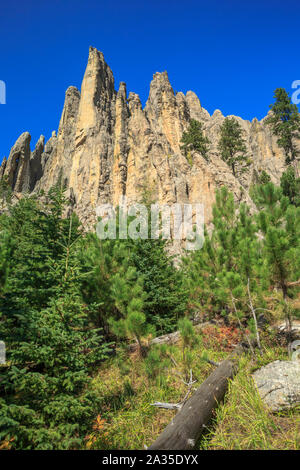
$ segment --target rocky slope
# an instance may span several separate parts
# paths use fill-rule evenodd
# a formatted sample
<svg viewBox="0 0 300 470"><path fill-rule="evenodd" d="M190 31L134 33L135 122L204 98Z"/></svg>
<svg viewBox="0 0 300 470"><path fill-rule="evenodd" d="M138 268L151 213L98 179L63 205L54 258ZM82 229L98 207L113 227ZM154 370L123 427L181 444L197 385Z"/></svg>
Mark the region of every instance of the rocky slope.
<svg viewBox="0 0 300 470"><path fill-rule="evenodd" d="M202 107L198 98L192 91L174 94L166 72L154 74L147 103L143 110L138 94L132 93L127 94L126 85L123 81L115 92L113 73L105 61L102 53L90 46L88 62L80 91L74 87L68 88L58 131L53 133L48 142L41 136L34 150L30 150L30 136L28 132L21 135L12 149L8 159L4 159L0 169L0 178L5 174L15 193L27 193L50 189L61 173L74 199L76 210L84 223L91 224L95 219L95 209L100 203L111 202L117 205L121 195L126 195L129 201L137 201L146 187L160 203L172 203L203 202L205 209L205 220L209 222L216 187L227 184L234 193L237 201L250 199L247 192L257 173L263 169L269 173L273 181L278 183L284 167L284 156L264 120L245 121L237 117L245 132L249 156L253 162L248 171L239 178L234 177L229 167L221 159L217 150L220 126L225 118L218 109L211 115ZM203 123L206 134L212 142L208 163L198 154L193 155L192 167L180 151L180 141L191 117Z"/></svg>

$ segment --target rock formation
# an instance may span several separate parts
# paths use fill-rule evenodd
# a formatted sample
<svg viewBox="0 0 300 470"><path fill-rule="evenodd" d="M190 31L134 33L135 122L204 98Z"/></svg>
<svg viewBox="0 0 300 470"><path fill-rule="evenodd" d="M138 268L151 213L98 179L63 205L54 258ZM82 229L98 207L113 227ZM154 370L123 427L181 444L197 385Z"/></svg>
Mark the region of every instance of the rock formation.
<svg viewBox="0 0 300 470"><path fill-rule="evenodd" d="M282 361L278 360L268 364L254 372L253 378L261 398L270 410L274 412L290 409L300 404L300 361Z"/></svg>
<svg viewBox="0 0 300 470"><path fill-rule="evenodd" d="M145 187L160 203L195 202L204 204L206 223L210 220L215 189L226 183L233 192L237 201L245 200L249 202L248 190L257 173L264 169L277 184L285 165L283 153L265 122L255 119L251 122L237 118L244 130L249 156L253 162L246 173L239 177L235 177L226 163L222 161L217 149L220 126L225 118L218 109L211 115L202 107L198 98L192 91L174 94L166 72L154 74L147 103L143 110L139 95L131 92L127 97L126 84L121 82L117 93L115 89L113 73L105 61L102 53L91 46L86 70L80 91L74 87L68 88L59 127L46 144L42 135L34 150L30 152L30 133L23 133L11 150L9 158L3 160L0 170L0 177L4 175L15 193L28 193L49 189L61 175L75 199L75 208L84 223L91 225L95 220L95 208L102 203L111 202L117 205L121 196L125 194L129 201L138 201ZM212 143L208 162L198 154L193 154L193 165L189 163L180 150L180 139L191 118L196 119L203 124L205 133Z"/></svg>

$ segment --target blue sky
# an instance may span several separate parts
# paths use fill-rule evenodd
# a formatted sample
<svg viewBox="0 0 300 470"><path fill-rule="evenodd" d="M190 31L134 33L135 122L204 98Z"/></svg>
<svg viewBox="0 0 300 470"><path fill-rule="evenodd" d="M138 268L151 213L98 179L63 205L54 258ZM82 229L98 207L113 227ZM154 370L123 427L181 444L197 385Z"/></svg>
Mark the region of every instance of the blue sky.
<svg viewBox="0 0 300 470"><path fill-rule="evenodd" d="M66 88L71 85L80 87L86 64L90 44L103 52L106 60L114 72L117 89L119 81L126 81L128 91L139 93L144 104L147 98L153 73L167 70L174 90L185 92L190 89L196 92L203 106L211 113L218 108L226 115L234 114L250 120L254 117L262 118L267 113L269 104L273 101L273 92L276 87L284 87L291 92L291 83L300 78L299 56L300 2L295 0L252 0L168 1L164 0L138 1L66 0L62 1L0 0L0 80L5 81L7 88L7 105L0 105L0 160L9 153L10 148L21 133L28 130L31 134L33 148L41 133L48 139L52 131L57 129L63 105Z"/></svg>

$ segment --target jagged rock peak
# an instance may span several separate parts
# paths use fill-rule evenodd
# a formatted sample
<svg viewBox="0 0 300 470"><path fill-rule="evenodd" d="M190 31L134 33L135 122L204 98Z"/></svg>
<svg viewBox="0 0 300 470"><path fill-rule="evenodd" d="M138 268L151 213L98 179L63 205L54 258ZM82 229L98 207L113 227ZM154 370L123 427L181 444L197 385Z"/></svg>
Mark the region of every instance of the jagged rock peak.
<svg viewBox="0 0 300 470"><path fill-rule="evenodd" d="M42 135L41 135L38 140L36 144L34 152L41 153L43 152L44 148L45 141L45 137Z"/></svg>
<svg viewBox="0 0 300 470"><path fill-rule="evenodd" d="M42 155L44 151L45 141L45 136L41 135L36 144L34 151L31 153L29 165L30 173L30 186L29 188L30 192L33 190L37 182L39 181L43 174L42 159Z"/></svg>
<svg viewBox="0 0 300 470"><path fill-rule="evenodd" d="M12 188L16 192L25 192L29 191L30 187L30 179L29 162L31 153L30 148L31 135L27 132L24 132L18 139L15 144L12 148L5 168L4 174L7 178L8 182Z"/></svg>
<svg viewBox="0 0 300 470"><path fill-rule="evenodd" d="M5 167L6 169L7 159L5 155L4 157L1 164L0 169L0 179L2 179L4 175Z"/></svg>
<svg viewBox="0 0 300 470"><path fill-rule="evenodd" d="M72 130L75 124L78 112L81 94L77 88L71 85L66 91L65 96L65 100L62 114L59 126L58 135L60 135L65 132L65 133L69 133L73 131Z"/></svg>
<svg viewBox="0 0 300 470"><path fill-rule="evenodd" d="M189 108L191 118L194 119L201 121L210 119L210 115L209 114L201 105L200 101L197 95L192 91L187 91L185 98Z"/></svg>
<svg viewBox="0 0 300 470"><path fill-rule="evenodd" d="M184 95L181 91L175 94L166 71L155 73L151 82L148 100L143 110L139 95L131 91L127 97L126 82L120 82L118 91L115 90L114 77L101 52L90 46L87 64L80 91L74 85L67 89L57 136L55 132L45 145L43 136L39 140L34 151L30 153L30 133L24 133L12 148L9 158L1 164L0 173L8 176L12 189L17 192L36 191L42 188L48 190L57 180L60 173L74 197L75 208L83 222L90 226L95 222L95 207L100 204L110 202L118 204L120 196L124 195L132 202L140 200L140 190L146 184L160 203L182 203L195 202L204 204L206 221L209 221L216 188L226 183L234 194L236 201L248 200L247 191L257 174L264 168L270 175L273 182L278 183L285 166L283 151L278 146L276 137L272 135L264 120L248 122L236 116L244 131L248 156L253 161L248 171L242 175L234 176L231 169L221 158L218 148L220 128L225 118L218 109L212 116L202 107L199 98L190 90ZM181 145L182 134L188 127L191 118L202 122L204 132L210 141L209 162L196 152L192 157L192 163L182 154Z"/></svg>
<svg viewBox="0 0 300 470"><path fill-rule="evenodd" d="M102 114L110 107L115 98L116 93L114 87L114 79L112 71L106 63L103 54L96 49L97 48L90 47L88 61L81 87L81 95L78 112L77 131L86 130L97 127L97 123L102 124Z"/></svg>
<svg viewBox="0 0 300 470"><path fill-rule="evenodd" d="M118 98L123 98L121 99L127 100L127 90L126 83L124 82L120 82L119 87L119 89L117 94Z"/></svg>
<svg viewBox="0 0 300 470"><path fill-rule="evenodd" d="M162 93L171 93L174 97L174 92L172 87L170 83L167 71L163 71L165 72L157 72L153 75L153 79L150 84L150 89L149 96L146 107L153 102L155 102Z"/></svg>
<svg viewBox="0 0 300 470"><path fill-rule="evenodd" d="M212 117L223 116L222 112L218 109L216 109L213 114Z"/></svg>
<svg viewBox="0 0 300 470"><path fill-rule="evenodd" d="M128 98L128 103L130 111L131 112L132 112L137 109L142 109L142 106L141 101L139 95L133 92L130 92Z"/></svg>

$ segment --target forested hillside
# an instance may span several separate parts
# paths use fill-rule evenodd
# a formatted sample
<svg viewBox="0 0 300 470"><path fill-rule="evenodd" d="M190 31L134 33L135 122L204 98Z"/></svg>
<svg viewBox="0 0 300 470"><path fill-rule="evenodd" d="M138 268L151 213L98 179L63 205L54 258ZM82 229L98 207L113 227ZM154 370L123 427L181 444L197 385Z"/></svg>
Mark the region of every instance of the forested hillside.
<svg viewBox="0 0 300 470"><path fill-rule="evenodd" d="M218 361L225 357L240 340L250 344L249 352L242 359L242 371L231 387L228 399L217 414L216 433L200 445L225 448L236 445L231 435L225 433L229 412L236 417L236 409L241 408L240 420L245 414L243 395L249 393L247 404L251 418L261 420L264 431L260 431L260 441L253 443L240 428L241 437L240 446L246 448L263 448L266 439L271 447L275 444L266 437L274 423L259 401L246 371L286 355L293 321L299 316L300 230L299 184L288 168L281 180L281 187L268 182L251 187L251 195L257 210L252 210L244 203L237 206L232 195L225 186L217 191L213 212L213 233L206 234L202 250L186 253L175 265L166 248L167 240L100 240L94 231L84 232L70 201L65 198L63 185L58 183L46 194L22 197L17 204L10 204L10 188L2 181L1 196L5 208L0 217L0 286L0 337L6 344L6 363L0 366L1 449L31 449L140 448L151 443L171 418L173 412L150 407L153 401L179 402L185 397L190 374L200 383ZM175 345L151 345L150 339L176 330L181 331L181 341ZM281 434L278 438L283 447L299 448L299 438L289 436L288 445ZM286 321L286 335L280 337L272 327L275 322ZM296 410L286 421L288 428L292 428L299 417ZM210 322L202 330L192 325L195 319L199 322ZM127 349L130 343L136 343L136 349Z"/></svg>

